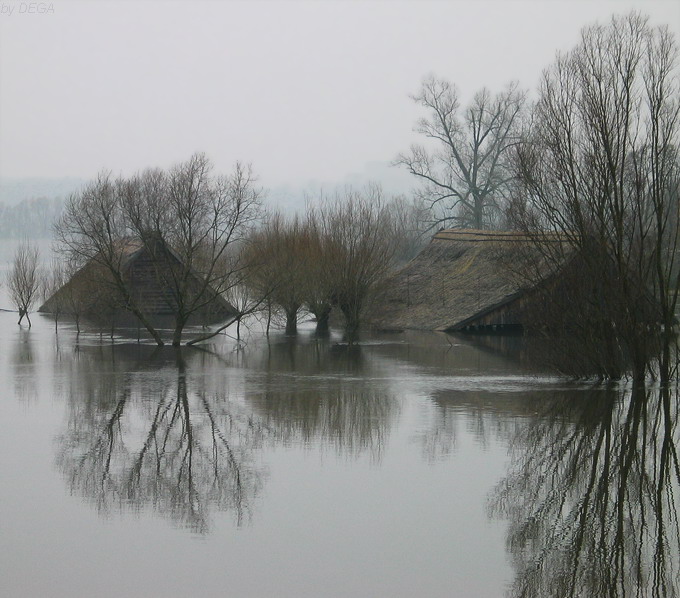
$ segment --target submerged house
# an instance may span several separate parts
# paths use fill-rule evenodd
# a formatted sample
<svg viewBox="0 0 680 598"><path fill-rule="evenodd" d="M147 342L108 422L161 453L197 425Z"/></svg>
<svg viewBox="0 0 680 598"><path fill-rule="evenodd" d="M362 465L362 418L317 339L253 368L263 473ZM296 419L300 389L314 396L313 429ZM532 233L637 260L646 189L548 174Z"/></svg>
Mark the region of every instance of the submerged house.
<svg viewBox="0 0 680 598"><path fill-rule="evenodd" d="M181 257L171 248L166 245L157 245L152 253L146 245L138 240L127 240L121 244L117 258L120 265L118 269L129 293L129 299L125 298L114 281L112 272L94 258L80 269L37 310L43 313L72 315L77 318L84 317L99 324L114 325L129 325L137 322L126 306L131 300L154 325L172 325L177 311L179 297L173 279L179 273L188 273L184 287L185 295L182 299L196 300L201 306L192 317L189 324L205 325L222 321L234 316L238 312L223 296L206 283L204 278L197 272L184 266Z"/></svg>
<svg viewBox="0 0 680 598"><path fill-rule="evenodd" d="M437 232L427 247L389 280L379 302L378 314L372 319L376 327L387 330L413 329L447 331L499 331L510 332L522 330L539 300L535 291L538 281L554 277L549 265L532 252L533 242L524 233L460 229L450 229ZM549 235L542 239L564 249L568 241L558 235ZM567 258L573 252L568 250L560 252ZM533 273L526 272L526 266L531 266Z"/></svg>

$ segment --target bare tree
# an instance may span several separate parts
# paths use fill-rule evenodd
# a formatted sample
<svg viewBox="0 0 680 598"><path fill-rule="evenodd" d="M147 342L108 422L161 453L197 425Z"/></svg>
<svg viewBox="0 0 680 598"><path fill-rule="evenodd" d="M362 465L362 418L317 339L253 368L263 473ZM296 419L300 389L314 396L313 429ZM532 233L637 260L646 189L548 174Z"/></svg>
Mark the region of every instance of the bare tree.
<svg viewBox="0 0 680 598"><path fill-rule="evenodd" d="M253 315L256 319L264 312L272 309L271 287L257 284L261 280L260 271L262 267L259 254L252 249L254 235L251 231L248 237L232 245L228 250L220 267L225 271L231 273L232 284L222 293L224 297L235 311L233 315L217 327L188 341L186 344L190 346L210 340L236 323L236 339L241 341L241 330L244 325L249 326L252 322L249 317Z"/></svg>
<svg viewBox="0 0 680 598"><path fill-rule="evenodd" d="M183 330L192 317L201 317L213 310L219 297L243 281L245 266L238 258L241 253L229 251L246 237L259 216L261 193L250 168L238 163L230 176L213 176L210 160L204 154L195 154L187 161L177 165L168 171L149 170L128 179L113 180L106 172L69 200L57 228L58 237L65 252L77 263L95 263L105 274L105 278L116 294L119 305L134 314L160 346L164 342L145 310L141 298L137 296L125 272L126 260L132 247L143 248L149 255L156 279L164 292L164 300L175 319L172 345L181 345Z"/></svg>
<svg viewBox="0 0 680 598"><path fill-rule="evenodd" d="M657 341L648 326L659 324L666 334L661 347L661 377L667 380L671 372L671 346L679 286L677 259L680 239L678 212L680 125L680 100L677 73L677 45L667 27L651 28L646 18L634 13L624 17L613 17L609 24L584 28L579 45L568 54L559 55L553 66L544 72L530 135L517 151L518 175L524 187L524 205L515 204L512 218L531 232L556 231L567 241L561 247L578 254L583 299L588 299L589 321L600 331L590 338L612 356L623 355L637 380L643 380L652 355L658 352ZM543 236L536 233L537 245L545 259L564 261L565 255L553 254L556 245L543 243ZM573 317L572 324L582 320L582 315L552 296L557 311Z"/></svg>
<svg viewBox="0 0 680 598"><path fill-rule="evenodd" d="M181 344L182 331L191 316L209 308L215 302L215 292L220 295L243 283L247 266L239 259L240 253L228 251L245 239L260 216L261 191L255 187L256 181L250 167L237 163L231 175L214 177L210 160L204 154L195 154L187 161L177 165L165 176L156 171L149 171L131 181L128 187L129 195L124 201L124 209L135 235L141 239L157 265L157 276L171 291L173 309L175 313L175 329L172 342L175 346ZM170 247L180 259L168 261L162 258Z"/></svg>
<svg viewBox="0 0 680 598"><path fill-rule="evenodd" d="M31 328L31 323L29 314L39 294L41 283L41 277L38 269L39 257L39 250L24 240L16 249L10 271L7 278L7 283L10 299L19 312L19 326L25 316Z"/></svg>
<svg viewBox="0 0 680 598"><path fill-rule="evenodd" d="M135 241L121 205L121 189L124 183L122 179L115 181L109 172L102 172L78 192L73 194L68 198L62 216L55 226L56 236L60 249L75 270L87 265L97 272L99 290L105 289L112 298L116 300L121 307L130 310L159 345L163 344L162 339L135 298L131 287L125 276L125 266L130 247ZM87 291L79 285L73 291Z"/></svg>
<svg viewBox="0 0 680 598"><path fill-rule="evenodd" d="M486 88L478 92L469 106L462 110L457 88L445 80L430 76L423 81L419 94L413 97L414 101L427 110L429 115L418 122L416 131L431 141L431 146L413 145L408 153L397 156L394 164L405 166L422 184L417 196L432 208L432 226L448 223L480 229L497 227L513 176L509 160L509 150L518 142L521 117L526 95L514 83L494 96Z"/></svg>

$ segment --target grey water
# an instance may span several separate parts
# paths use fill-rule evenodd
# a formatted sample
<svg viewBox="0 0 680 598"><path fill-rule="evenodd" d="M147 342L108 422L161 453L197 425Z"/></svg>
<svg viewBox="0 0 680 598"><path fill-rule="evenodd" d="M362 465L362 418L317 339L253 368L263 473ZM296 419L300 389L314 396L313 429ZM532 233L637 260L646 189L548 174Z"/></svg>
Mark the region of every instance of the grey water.
<svg viewBox="0 0 680 598"><path fill-rule="evenodd" d="M297 339L251 331L241 344L224 335L202 348L163 349L119 335L111 339L91 331L77 335L73 325L63 321L55 335L53 319L35 314L32 328L16 326L16 314L0 311L0 596L22 597L327 596L414 596L435 597L675 595L678 591L677 475L676 432L656 396L635 397L625 383L613 388L569 382L528 362L521 339L491 339L424 333L364 336L359 346L349 350L338 334L317 339L310 324L303 325Z"/></svg>

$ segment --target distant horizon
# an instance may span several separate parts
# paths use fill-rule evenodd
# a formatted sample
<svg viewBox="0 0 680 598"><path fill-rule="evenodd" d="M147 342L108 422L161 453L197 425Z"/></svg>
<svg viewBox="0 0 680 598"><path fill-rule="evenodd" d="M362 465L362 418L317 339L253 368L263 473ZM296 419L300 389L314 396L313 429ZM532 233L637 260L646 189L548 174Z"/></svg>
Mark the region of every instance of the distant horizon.
<svg viewBox="0 0 680 598"><path fill-rule="evenodd" d="M266 193L265 201L273 202L281 206L284 211L302 209L308 197L320 194L331 194L342 191L347 188L359 189L368 184L376 183L380 185L387 196L405 195L410 196L412 189L416 184L415 179L403 169L386 162L365 163L363 171L347 173L342 179L324 181L310 177L310 179L269 185L260 178L259 183ZM95 177L97 172L90 177L80 177L71 175L57 176L0 176L0 204L11 206L26 200L44 197L49 198L64 198ZM139 167L140 171L150 166ZM222 173L216 170L216 175Z"/></svg>

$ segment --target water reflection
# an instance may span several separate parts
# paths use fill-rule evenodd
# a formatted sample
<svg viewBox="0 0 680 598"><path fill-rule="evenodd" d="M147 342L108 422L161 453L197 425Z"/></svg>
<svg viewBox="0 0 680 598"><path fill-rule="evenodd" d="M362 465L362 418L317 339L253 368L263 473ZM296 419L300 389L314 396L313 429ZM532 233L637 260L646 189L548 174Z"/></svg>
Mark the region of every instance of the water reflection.
<svg viewBox="0 0 680 598"><path fill-rule="evenodd" d="M228 539L231 551L254 558L247 547L268 545L267 563L280 556L282 544L307 556L326 555L324 575L348 554L359 554L353 565L376 571L381 584L390 570L423 572L414 584L428 592L432 578L444 594L453 587L451 554L470 554L472 536L479 535L480 566L460 573L491 583L475 595L494 595L512 573L505 570L500 527L488 524L481 505L491 486L503 475L489 501L491 514L508 522L507 549L515 572L512 596L673 596L679 594L680 530L674 499L680 489L676 421L678 396L656 390L647 392L577 386L548 376L527 376L520 364L524 349L509 358L478 346L483 339L448 339L442 335L376 337L351 351L326 339L253 339L244 351L216 345L213 352L104 343L82 334L78 342L65 331L54 346L34 328L29 335L12 334L0 366L8 365L19 396L50 397L30 405L37 417L39 407L48 412L40 429L52 440L56 424L55 461L72 494L82 497L104 516L131 511L164 516L175 524L203 534L225 519L238 525L256 518L258 535L216 534L200 543L222 555ZM16 418L4 430L19 430L10 444L25 461L24 472L40 471L30 459L34 439L19 427L29 420ZM26 496L15 483L16 497L9 521L20 517ZM273 568L258 568L258 576L300 565L293 559ZM318 470L308 455L324 451L340 459L324 458ZM414 556L440 568L408 568ZM506 444L512 448L508 474L504 474ZM424 456L410 459L416 437ZM408 553L397 537L414 537ZM41 504L53 506L55 496L44 493ZM272 509L261 508L265 486ZM48 472L53 465L51 451L44 461ZM58 478L55 488L60 498L64 487ZM133 550L134 540L117 550ZM280 468L268 475L267 465Z"/></svg>
<svg viewBox="0 0 680 598"><path fill-rule="evenodd" d="M507 544L517 576L510 592L512 596L617 596L675 597L680 591L678 560L680 549L680 530L675 499L679 490L680 474L677 451L678 434L676 424L678 397L667 389L637 389L632 391L603 391L583 392L537 405L541 414L518 428L512 438L513 453L510 474L497 487L490 502L491 513L510 520Z"/></svg>
<svg viewBox="0 0 680 598"><path fill-rule="evenodd" d="M317 339L308 343L286 341L269 345L260 356L257 370L263 373L259 385L249 385L247 396L252 405L280 435L287 442L295 441L304 443L319 440L326 446L331 446L342 455L356 457L366 451L374 461L380 460L390 429L399 410L399 403L390 391L385 375L360 346L350 347L330 344L326 341Z"/></svg>
<svg viewBox="0 0 680 598"><path fill-rule="evenodd" d="M519 424L517 418L532 417L535 413L536 402L550 396L550 391L544 390L528 391L524 390L511 392L512 386L511 381L505 381L506 391L493 393L486 389L475 390L443 389L433 391L430 396L433 406L430 422L422 431L419 439L426 459L431 462L439 461L451 457L459 437L472 434L479 445L485 448L497 438L504 437ZM528 381L524 381L522 387L528 386Z"/></svg>
<svg viewBox="0 0 680 598"><path fill-rule="evenodd" d="M17 332L17 337L12 346L11 362L14 372L13 378L15 395L21 397L25 400L34 400L38 395L37 385L35 350L33 344L33 337L30 330L20 328Z"/></svg>
<svg viewBox="0 0 680 598"><path fill-rule="evenodd" d="M113 346L80 349L68 375L68 422L65 433L58 438L57 461L73 492L91 500L104 515L114 510L151 509L197 532L209 530L211 509L232 512L238 525L251 514L254 501L263 483L266 471L257 461L256 452L267 432L266 428L254 421L241 403L225 368L205 369L205 355L178 351Z"/></svg>
<svg viewBox="0 0 680 598"><path fill-rule="evenodd" d="M84 497L104 515L129 510L152 510L200 534L211 529L211 511L230 512L238 525L252 517L256 500L268 475L262 460L262 446L315 443L333 447L341 454L355 457L365 452L378 460L398 405L361 351L341 349L325 343L278 343L251 350L245 359L239 352L220 356L201 350L160 349L138 345L115 345L75 346L72 353L55 360L55 392L66 399L68 415L64 433L57 438L57 464L73 493Z"/></svg>

